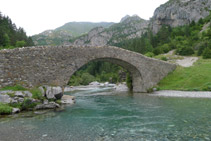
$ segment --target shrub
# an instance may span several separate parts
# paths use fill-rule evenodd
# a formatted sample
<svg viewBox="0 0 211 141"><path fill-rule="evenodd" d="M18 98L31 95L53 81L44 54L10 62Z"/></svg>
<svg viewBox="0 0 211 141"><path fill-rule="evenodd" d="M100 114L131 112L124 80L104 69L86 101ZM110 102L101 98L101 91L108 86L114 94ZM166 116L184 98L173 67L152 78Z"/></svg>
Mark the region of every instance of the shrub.
<svg viewBox="0 0 211 141"><path fill-rule="evenodd" d="M181 46L183 47L179 47L176 51L179 55L190 55L194 54L194 50L190 47Z"/></svg>
<svg viewBox="0 0 211 141"><path fill-rule="evenodd" d="M38 104L34 103L33 103L31 99L26 98L26 100L25 98L21 106L22 111L23 110L27 110L33 108Z"/></svg>
<svg viewBox="0 0 211 141"><path fill-rule="evenodd" d="M12 112L12 110L13 108L6 104L0 103L0 115L11 114Z"/></svg>
<svg viewBox="0 0 211 141"><path fill-rule="evenodd" d="M211 58L211 49L210 48L206 48L206 50L205 48L202 55L203 57L203 59L207 59Z"/></svg>
<svg viewBox="0 0 211 141"><path fill-rule="evenodd" d="M162 55L161 60L166 61L168 60L167 57L163 56Z"/></svg>
<svg viewBox="0 0 211 141"><path fill-rule="evenodd" d="M127 73L126 79L126 83L130 91L132 91L133 88L132 83L132 75L131 77L130 73Z"/></svg>
<svg viewBox="0 0 211 141"><path fill-rule="evenodd" d="M37 88L32 88L34 89L30 89L30 91L32 94L32 98L36 99L43 100L44 98L41 91Z"/></svg>
<svg viewBox="0 0 211 141"><path fill-rule="evenodd" d="M154 57L154 53L150 52L149 52L145 54L145 56L150 57Z"/></svg>
<svg viewBox="0 0 211 141"><path fill-rule="evenodd" d="M81 79L84 81L82 81L82 85L87 85L91 82L95 81L95 77L91 75L88 73L84 73L81 75Z"/></svg>

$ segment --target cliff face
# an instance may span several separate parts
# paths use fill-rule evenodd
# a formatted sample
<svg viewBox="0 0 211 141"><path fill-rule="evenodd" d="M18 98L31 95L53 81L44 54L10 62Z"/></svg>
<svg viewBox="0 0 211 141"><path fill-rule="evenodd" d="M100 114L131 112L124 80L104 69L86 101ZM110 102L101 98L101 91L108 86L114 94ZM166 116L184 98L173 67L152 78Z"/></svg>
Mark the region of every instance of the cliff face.
<svg viewBox="0 0 211 141"><path fill-rule="evenodd" d="M109 44L121 42L122 40L134 38L139 37L144 33L146 32L148 27L149 21L144 20L139 17L135 15L133 16L127 16L122 19L120 23L116 24L113 25L108 28L98 27L93 29L87 34L82 36L75 40L73 44L76 45L97 46L102 46L109 45Z"/></svg>
<svg viewBox="0 0 211 141"><path fill-rule="evenodd" d="M170 1L162 5L158 8L155 10L154 15L151 20L151 21L150 25L153 32L156 33L157 33L163 24L168 25L169 25L172 27L180 26L184 25L189 24L193 21L197 22L200 18L204 18L209 15L209 10L211 10L211 0L170 0Z"/></svg>

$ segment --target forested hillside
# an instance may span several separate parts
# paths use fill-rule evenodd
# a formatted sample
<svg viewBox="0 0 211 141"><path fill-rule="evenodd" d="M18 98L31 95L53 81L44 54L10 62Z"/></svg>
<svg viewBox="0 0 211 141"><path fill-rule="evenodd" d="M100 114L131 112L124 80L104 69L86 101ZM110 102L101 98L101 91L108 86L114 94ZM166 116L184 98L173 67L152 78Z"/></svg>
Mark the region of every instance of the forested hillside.
<svg viewBox="0 0 211 141"><path fill-rule="evenodd" d="M8 16L5 16L0 13L0 49L9 48L21 47L26 46L32 46L34 45L32 39L26 35L26 33L23 28L17 28L16 26Z"/></svg>

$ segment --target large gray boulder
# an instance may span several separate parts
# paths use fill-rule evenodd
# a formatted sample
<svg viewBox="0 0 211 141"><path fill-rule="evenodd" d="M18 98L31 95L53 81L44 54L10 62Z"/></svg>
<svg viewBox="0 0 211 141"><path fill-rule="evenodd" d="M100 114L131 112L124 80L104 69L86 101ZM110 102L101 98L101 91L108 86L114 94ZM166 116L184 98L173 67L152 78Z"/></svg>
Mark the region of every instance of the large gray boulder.
<svg viewBox="0 0 211 141"><path fill-rule="evenodd" d="M48 102L46 103L41 104L37 105L36 104L35 110L40 110L49 109L53 109L61 107L60 106L60 105L54 102Z"/></svg>
<svg viewBox="0 0 211 141"><path fill-rule="evenodd" d="M55 87L47 86L46 89L46 98L49 99L61 99L62 95L63 97L63 92L61 87Z"/></svg>
<svg viewBox="0 0 211 141"><path fill-rule="evenodd" d="M63 95L62 100L61 98L61 103L64 104L74 104L75 102L75 97L73 96L67 95Z"/></svg>
<svg viewBox="0 0 211 141"><path fill-rule="evenodd" d="M0 94L0 103L10 103L12 99L11 98L9 95L3 94L4 95Z"/></svg>

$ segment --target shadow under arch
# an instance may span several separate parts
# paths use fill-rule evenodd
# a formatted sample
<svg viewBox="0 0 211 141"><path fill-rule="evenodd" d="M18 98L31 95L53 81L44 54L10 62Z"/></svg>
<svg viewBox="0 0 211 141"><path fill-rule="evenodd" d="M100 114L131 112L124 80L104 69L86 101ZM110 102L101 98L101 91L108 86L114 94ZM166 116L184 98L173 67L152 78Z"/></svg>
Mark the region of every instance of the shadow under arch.
<svg viewBox="0 0 211 141"><path fill-rule="evenodd" d="M107 62L118 65L119 66L120 66L125 69L129 72L132 78L132 91L135 92L140 92L140 88L141 90L144 86L142 79L143 81L143 79L141 74L139 70L133 65L128 62L126 62L126 61L115 58L106 57L100 58L95 59L87 60L83 63L78 64L78 62L75 68L71 73L70 75L69 73L69 78L71 78L71 76L77 72L81 68L87 64L91 62L98 61ZM67 84L69 80L65 83Z"/></svg>

